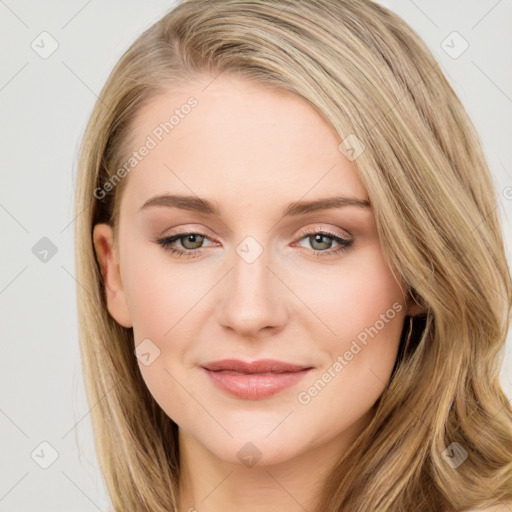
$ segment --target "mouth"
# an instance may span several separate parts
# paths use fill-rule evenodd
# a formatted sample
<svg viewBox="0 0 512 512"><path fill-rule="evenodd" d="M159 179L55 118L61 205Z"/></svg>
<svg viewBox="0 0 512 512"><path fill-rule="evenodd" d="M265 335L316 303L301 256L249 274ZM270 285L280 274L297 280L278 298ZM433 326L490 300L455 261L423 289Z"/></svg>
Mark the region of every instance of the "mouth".
<svg viewBox="0 0 512 512"><path fill-rule="evenodd" d="M224 360L215 361L204 364L202 367L212 371L229 371L249 374L272 373L279 373L300 371L312 368L312 366L294 364L271 359L265 359L249 362L236 359L222 359Z"/></svg>
<svg viewBox="0 0 512 512"><path fill-rule="evenodd" d="M213 384L221 390L235 397L250 400L256 400L270 397L295 385L313 370L313 366L300 365L269 359L249 362L233 359L224 360L207 363L201 367L206 373Z"/></svg>

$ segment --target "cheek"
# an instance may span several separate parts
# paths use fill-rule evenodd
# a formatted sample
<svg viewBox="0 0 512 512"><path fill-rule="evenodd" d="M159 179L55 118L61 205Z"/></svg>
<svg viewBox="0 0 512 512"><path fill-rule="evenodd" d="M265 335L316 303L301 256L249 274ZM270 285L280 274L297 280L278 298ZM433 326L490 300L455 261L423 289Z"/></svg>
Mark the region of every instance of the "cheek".
<svg viewBox="0 0 512 512"><path fill-rule="evenodd" d="M194 328L197 322L194 318L200 308L194 307L205 292L206 283L202 275L202 285L196 272L184 271L184 267L193 268L166 261L166 257L147 244L141 242L125 247L123 285L132 318L135 348L138 358L138 365L147 387L154 399L171 418L180 417L190 406L190 397L179 385L187 381L186 369L179 367L187 357L191 340L196 338ZM148 359L140 356L145 353L149 353Z"/></svg>
<svg viewBox="0 0 512 512"><path fill-rule="evenodd" d="M380 395L389 379L395 362L405 315L404 300L400 286L384 258L379 247L373 246L353 257L343 259L338 266L332 266L328 272L316 273L314 285L301 290L312 310L316 312L324 325L314 339L319 350L325 354L323 367L313 380L302 387L298 400L302 404L314 403L313 407L321 411L323 407L329 409L329 404L336 403L342 404L340 416L333 420L333 428L342 428L349 419L355 420L358 416L364 414ZM304 276L298 276L296 283L304 285Z"/></svg>
<svg viewBox="0 0 512 512"><path fill-rule="evenodd" d="M178 264L167 257L163 249L156 248L145 240L128 244L125 253L123 282L126 296L133 322L135 341L140 341L141 337L153 337L163 343L172 336L174 329L184 329L194 316L194 306L204 293L203 289L208 287L205 276L193 271L191 266L185 264Z"/></svg>
<svg viewBox="0 0 512 512"><path fill-rule="evenodd" d="M335 334L324 329L316 339L318 348L325 353L325 364L313 378L302 386L297 398L309 426L313 431L321 415L329 410L329 420L322 436L316 436L315 442L324 441L335 433L343 430L366 414L382 393L390 377L395 361L405 314L404 301L399 283L395 279L379 248L360 253L357 258L347 259L335 272L331 268L330 281L321 278L316 284L323 285L313 289L308 298L315 306L311 308L320 311L322 320ZM327 285L330 293L324 293Z"/></svg>
<svg viewBox="0 0 512 512"><path fill-rule="evenodd" d="M359 337L364 343L365 336L398 342L405 313L404 298L400 286L384 258L378 244L373 244L340 260L338 264L322 268L305 268L303 272L295 271L293 285L298 296L305 298L304 302L323 324L322 339L331 340L327 345L331 354L345 348L346 344Z"/></svg>
<svg viewBox="0 0 512 512"><path fill-rule="evenodd" d="M339 362L343 377L339 381L340 385L348 386L351 396L370 403L377 399L389 378L395 362L405 315L404 298L400 286L384 258L380 250L369 251L350 269L344 274L344 288L339 293L339 302L342 306L336 318L335 311L331 311L336 332L340 334L339 342L330 345L329 350L333 359Z"/></svg>
<svg viewBox="0 0 512 512"><path fill-rule="evenodd" d="M404 299L399 285L381 254L380 250L368 254L367 258L360 260L352 272L348 270L343 280L344 284L340 292L339 302L342 306L342 312L338 311L338 318L337 327L344 330L345 337L356 338L364 342L366 336L380 340L384 338L392 342L399 335L404 314Z"/></svg>

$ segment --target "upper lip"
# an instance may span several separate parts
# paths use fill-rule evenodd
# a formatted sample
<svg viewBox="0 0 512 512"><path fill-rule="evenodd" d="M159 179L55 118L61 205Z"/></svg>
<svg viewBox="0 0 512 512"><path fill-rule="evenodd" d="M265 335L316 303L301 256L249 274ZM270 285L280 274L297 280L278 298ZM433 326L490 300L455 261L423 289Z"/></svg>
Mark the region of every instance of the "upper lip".
<svg viewBox="0 0 512 512"><path fill-rule="evenodd" d="M202 365L203 368L213 371L221 371L223 370L249 374L254 373L274 373L295 372L313 368L310 366L297 364L293 364L281 361L270 359L263 359L250 362L234 359L225 359L211 362Z"/></svg>

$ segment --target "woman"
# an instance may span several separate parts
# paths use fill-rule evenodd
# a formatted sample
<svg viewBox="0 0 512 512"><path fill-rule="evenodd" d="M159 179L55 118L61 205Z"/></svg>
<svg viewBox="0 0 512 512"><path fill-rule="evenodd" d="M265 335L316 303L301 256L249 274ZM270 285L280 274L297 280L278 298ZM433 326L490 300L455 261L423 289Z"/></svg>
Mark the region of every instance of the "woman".
<svg viewBox="0 0 512 512"><path fill-rule="evenodd" d="M321 0L313 2L187 0L138 37L113 70L94 109L83 142L77 187L76 249L82 358L100 462L115 511L309 510L318 512L508 510L512 502L512 411L498 379L510 312L511 286L490 174L476 133L464 109L423 42L399 17L377 4L360 0Z"/></svg>

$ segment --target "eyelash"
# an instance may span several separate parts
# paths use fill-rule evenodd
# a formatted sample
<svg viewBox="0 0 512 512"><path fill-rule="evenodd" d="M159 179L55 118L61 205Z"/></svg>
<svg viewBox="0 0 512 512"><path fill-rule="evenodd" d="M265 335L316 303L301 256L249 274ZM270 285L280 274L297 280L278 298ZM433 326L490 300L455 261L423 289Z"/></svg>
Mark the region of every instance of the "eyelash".
<svg viewBox="0 0 512 512"><path fill-rule="evenodd" d="M178 249L170 244L180 239L190 235L198 235L209 240L209 237L202 233L193 231L181 232L179 234L161 238L155 241L167 251L179 257L193 258L201 255L201 249L192 249L184 250ZM322 235L328 238L331 238L340 244L339 246L333 249L323 250L322 251L311 249L316 253L316 257L323 257L332 256L349 250L353 243L353 240L348 240L340 237L334 233L323 230L315 230L306 233L298 239L300 240L316 235Z"/></svg>

